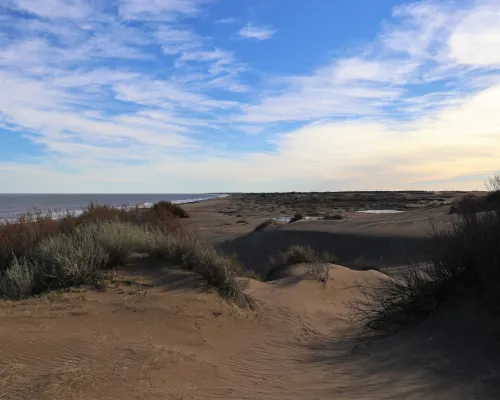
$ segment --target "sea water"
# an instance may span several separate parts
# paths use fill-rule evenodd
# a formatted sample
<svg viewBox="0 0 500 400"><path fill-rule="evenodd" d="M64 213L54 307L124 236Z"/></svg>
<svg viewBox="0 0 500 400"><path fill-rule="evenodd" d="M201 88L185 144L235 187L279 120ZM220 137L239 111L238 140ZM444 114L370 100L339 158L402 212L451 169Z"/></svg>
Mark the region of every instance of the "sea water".
<svg viewBox="0 0 500 400"><path fill-rule="evenodd" d="M227 197L227 194L218 194L213 193L209 194L0 194L0 220L6 220L13 219L25 213L37 211L43 214L49 214L55 218L64 215L68 212L74 215L78 215L82 213L84 208L91 203L120 208L133 208L137 206L144 208L152 207L155 202L162 201L169 201L176 204L180 204L210 200L210 199Z"/></svg>

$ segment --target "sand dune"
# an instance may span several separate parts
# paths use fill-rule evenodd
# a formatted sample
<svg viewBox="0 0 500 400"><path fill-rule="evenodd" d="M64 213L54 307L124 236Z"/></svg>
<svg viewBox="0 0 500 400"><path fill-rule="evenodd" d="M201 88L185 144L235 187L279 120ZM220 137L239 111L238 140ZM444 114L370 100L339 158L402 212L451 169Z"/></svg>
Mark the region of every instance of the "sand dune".
<svg viewBox="0 0 500 400"><path fill-rule="evenodd" d="M420 210L397 214L384 214L374 215L351 213L347 215L348 219L337 221L311 220L276 226L261 231L251 232L219 244L220 249L229 253L236 253L247 268L265 276L268 268L268 258L292 245L308 245L318 250L326 250L336 255L341 264L354 268L359 268L369 266L377 268L400 267L410 262L421 262L427 260L431 217L437 225L447 224L451 219L447 207L440 207L429 212Z"/></svg>
<svg viewBox="0 0 500 400"><path fill-rule="evenodd" d="M376 271L356 271L332 264L326 286L305 273L306 266L291 267L280 279L270 282L252 281L247 290L261 303L257 312L243 311L230 306L213 293L207 293L190 274L174 273L177 283L172 285L171 270L155 268L156 274L130 276L125 268L121 281L105 292L76 291L13 303L3 303L0 309L2 324L0 328L0 388L1 398L44 399L290 399L443 399L498 398L494 388L499 376L493 368L497 361L489 332L494 328L478 329L486 320L473 309L466 310L456 305L417 329L383 339L360 340L360 328L350 322L345 302L358 294L355 282L359 279L374 280L386 278ZM470 326L459 336L456 329Z"/></svg>
<svg viewBox="0 0 500 400"><path fill-rule="evenodd" d="M439 312L417 327L386 337L373 337L351 320L348 303L360 295L358 281L375 283L388 276L373 270L356 270L340 265L330 265L325 284L310 274L310 266L299 265L288 268L268 282L250 280L246 291L257 300L259 307L256 311L243 310L230 305L213 292L207 291L193 275L136 256L118 272L105 291L78 289L17 302L0 301L0 399L7 399L267 399L351 400L376 399L497 399L500 382L498 327L472 300L445 304ZM262 218L248 218L248 224L237 224L234 217L216 212L226 200L190 206L192 217L187 223L196 228L199 235L229 251L236 251L246 264L263 272L266 256L290 244L311 244L331 250L346 264L358 256L384 267L401 265L405 258L423 256L427 238L429 210L390 215L349 214L349 219L340 221L308 221L252 232ZM438 224L450 222L442 206L431 211Z"/></svg>

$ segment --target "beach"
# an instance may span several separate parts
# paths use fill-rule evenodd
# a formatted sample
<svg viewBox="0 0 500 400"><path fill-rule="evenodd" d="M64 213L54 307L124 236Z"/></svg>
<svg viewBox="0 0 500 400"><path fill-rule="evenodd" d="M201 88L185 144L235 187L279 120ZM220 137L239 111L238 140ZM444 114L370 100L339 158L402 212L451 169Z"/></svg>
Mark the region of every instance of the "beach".
<svg viewBox="0 0 500 400"><path fill-rule="evenodd" d="M276 217L276 209L268 206L260 211L251 197L236 196L183 205L191 216L182 220L182 227L228 254L235 254L246 269L254 271L261 279L248 279L245 292L257 302L252 309L237 307L210 290L188 271L176 269L161 261L135 255L116 270L105 288L98 290L80 287L19 301L1 301L0 307L1 328L0 392L7 398L73 399L333 399L497 399L499 379L498 342L492 333L497 327L478 302L472 301L450 303L416 327L380 337L366 332L361 323L353 319L350 301L364 294L359 283L377 284L388 279L387 271L403 267L410 261L425 261L430 219L442 227L450 223L449 204L428 204L399 213L374 214L345 211L341 220L302 220L292 223L278 222L263 229L254 231L262 221ZM318 279L307 264L298 264L282 270L270 280L264 280L269 268L268 258L292 244L308 245L335 253L339 261L321 266L322 278ZM296 207L293 203L282 215L293 215ZM333 211L321 204L325 214ZM392 205L403 209L403 202Z"/></svg>

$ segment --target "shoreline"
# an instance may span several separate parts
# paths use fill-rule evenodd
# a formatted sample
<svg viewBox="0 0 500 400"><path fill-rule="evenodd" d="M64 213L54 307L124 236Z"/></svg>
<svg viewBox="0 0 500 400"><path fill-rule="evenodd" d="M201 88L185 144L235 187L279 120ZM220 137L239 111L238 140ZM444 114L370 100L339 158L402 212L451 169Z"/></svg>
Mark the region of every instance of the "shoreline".
<svg viewBox="0 0 500 400"><path fill-rule="evenodd" d="M69 214L72 216L77 217L83 213L90 203L82 207L73 209L67 208L64 211L60 208L54 208L40 209L35 206L25 211L17 212L15 216L1 217L0 215L0 225L6 222L14 222L23 216L37 216L35 215L49 216L54 219L60 219ZM185 206L191 204L195 204L227 198L231 196L227 194L217 194L211 197L203 197L168 200L158 200L161 201L167 201L177 205ZM148 202L132 204L124 204L94 203L97 205L101 205L120 210L147 209L152 208L156 202Z"/></svg>

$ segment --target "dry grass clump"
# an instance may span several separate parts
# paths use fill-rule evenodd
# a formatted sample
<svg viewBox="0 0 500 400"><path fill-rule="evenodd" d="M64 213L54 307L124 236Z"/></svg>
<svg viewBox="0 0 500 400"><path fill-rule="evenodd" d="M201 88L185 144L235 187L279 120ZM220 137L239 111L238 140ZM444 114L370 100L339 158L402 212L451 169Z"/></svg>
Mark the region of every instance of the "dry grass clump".
<svg viewBox="0 0 500 400"><path fill-rule="evenodd" d="M429 264L411 264L395 276L391 276L375 285L362 285L363 297L351 305L354 318L365 322L372 328L396 328L421 319L435 312L442 303L453 297L460 296L474 296L479 298L495 311L500 311L500 205L496 210L482 213L468 212L457 214L452 224L446 229L433 229Z"/></svg>
<svg viewBox="0 0 500 400"><path fill-rule="evenodd" d="M254 229L254 231L259 231L264 229L267 228L267 227L275 224L275 221L272 219L268 219L257 225Z"/></svg>
<svg viewBox="0 0 500 400"><path fill-rule="evenodd" d="M221 253L211 246L205 244L200 241L192 234L172 234L158 235L151 243L150 254L194 272L200 276L209 286L214 288L222 297L243 307L253 307L253 302L251 298L244 293L244 287L245 281L241 278L245 273L242 265L238 263L235 256L231 256Z"/></svg>
<svg viewBox="0 0 500 400"><path fill-rule="evenodd" d="M167 214L171 214L176 217L181 218L189 218L189 213L184 209L180 206L171 202L167 201L161 201L157 203L155 203L153 208L156 213L158 214L162 213Z"/></svg>
<svg viewBox="0 0 500 400"><path fill-rule="evenodd" d="M309 264L306 269L306 274L319 281L322 283L324 288L329 278L330 265L328 264L317 263L313 264Z"/></svg>
<svg viewBox="0 0 500 400"><path fill-rule="evenodd" d="M270 267L265 279L270 280L277 273L292 265L304 263L308 264L335 263L337 260L336 256L325 251L321 252L315 250L309 246L293 245L274 256L271 256L269 260Z"/></svg>

